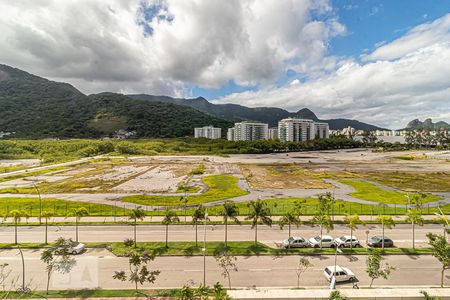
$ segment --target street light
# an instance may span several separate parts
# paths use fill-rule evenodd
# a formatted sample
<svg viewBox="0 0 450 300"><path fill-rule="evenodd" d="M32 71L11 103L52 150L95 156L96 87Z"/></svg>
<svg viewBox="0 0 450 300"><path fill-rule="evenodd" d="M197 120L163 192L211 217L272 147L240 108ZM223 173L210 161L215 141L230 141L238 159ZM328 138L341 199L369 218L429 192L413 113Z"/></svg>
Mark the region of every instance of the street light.
<svg viewBox="0 0 450 300"><path fill-rule="evenodd" d="M406 194L405 197L406 197L408 202L407 207L407 209L410 208L410 199L409 194Z"/></svg>
<svg viewBox="0 0 450 300"><path fill-rule="evenodd" d="M206 233L208 214L206 210L205 212L204 230L204 238L202 251L203 253L203 285L206 286Z"/></svg>
<svg viewBox="0 0 450 300"><path fill-rule="evenodd" d="M449 231L450 227L447 216L444 214L440 207L438 207L440 213L435 212L434 214L440 218L442 220L444 220L447 226L447 231L448 229ZM444 239L446 236L446 229L444 224Z"/></svg>
<svg viewBox="0 0 450 300"><path fill-rule="evenodd" d="M36 184L34 182L32 183L38 194L39 200L39 225L41 225L42 211L42 201L40 192Z"/></svg>
<svg viewBox="0 0 450 300"><path fill-rule="evenodd" d="M336 281L336 276L337 260L337 255L338 253L342 253L342 251L336 244L336 249L334 263L334 267L333 278L330 287L331 289L335 289Z"/></svg>

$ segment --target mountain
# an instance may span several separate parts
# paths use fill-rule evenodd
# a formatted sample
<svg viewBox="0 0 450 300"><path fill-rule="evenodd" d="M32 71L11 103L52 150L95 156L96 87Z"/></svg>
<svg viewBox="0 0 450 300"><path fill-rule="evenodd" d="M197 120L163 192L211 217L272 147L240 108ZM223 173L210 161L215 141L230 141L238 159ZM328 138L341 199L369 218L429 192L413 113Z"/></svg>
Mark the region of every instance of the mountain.
<svg viewBox="0 0 450 300"><path fill-rule="evenodd" d="M137 137L176 137L193 135L193 127L211 125L224 128L231 126L230 122L210 115L189 107L161 102L154 102L132 99L124 95L111 93L105 93L87 96L69 84L51 81L5 65L0 65L0 131L7 132L16 132L12 137L25 138L41 138L50 137L71 138L98 137L110 135L116 130L135 131Z"/></svg>
<svg viewBox="0 0 450 300"><path fill-rule="evenodd" d="M407 124L405 129L408 130L416 130L420 129L431 130L445 129L450 130L450 124L447 123L443 121L439 121L435 123L434 124L431 118L427 118L422 123L419 119L415 119L411 121Z"/></svg>
<svg viewBox="0 0 450 300"><path fill-rule="evenodd" d="M193 99L173 98L165 96L158 96L143 94L126 95L134 99L144 100L152 102L161 102L174 104L188 106L217 117L229 120L233 122L246 121L258 121L267 123L272 127L276 127L280 119L291 117L297 117L311 119L328 123L331 129L335 130L345 128L349 126L359 130L383 130L384 128L350 119L338 119L320 120L312 111L307 108L300 109L298 112L289 112L283 109L272 107L259 107L251 108L235 104L214 104L201 97Z"/></svg>

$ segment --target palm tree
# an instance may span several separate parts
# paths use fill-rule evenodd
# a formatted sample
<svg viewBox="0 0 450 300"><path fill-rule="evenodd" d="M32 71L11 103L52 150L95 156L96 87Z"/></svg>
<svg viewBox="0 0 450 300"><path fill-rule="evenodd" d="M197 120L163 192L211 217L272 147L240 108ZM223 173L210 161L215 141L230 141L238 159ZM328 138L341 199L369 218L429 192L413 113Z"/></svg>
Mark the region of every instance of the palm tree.
<svg viewBox="0 0 450 300"><path fill-rule="evenodd" d="M350 233L351 241L350 246L350 250L352 250L353 244L352 239L353 235L353 231L357 229L357 225L362 223L362 222L358 215L356 214L352 215L347 215L344 220L344 222L348 225L346 226L350 229L351 235Z"/></svg>
<svg viewBox="0 0 450 300"><path fill-rule="evenodd" d="M48 221L53 215L53 213L49 211L46 211L42 213L42 218L46 219L45 220L45 244L48 244Z"/></svg>
<svg viewBox="0 0 450 300"><path fill-rule="evenodd" d="M174 211L170 210L167 208L165 211L164 217L162 221L162 224L165 225L166 229L166 238L165 243L166 249L168 246L168 228L170 224L181 221L179 219L179 218Z"/></svg>
<svg viewBox="0 0 450 300"><path fill-rule="evenodd" d="M329 215L329 213L332 203L333 199L330 193L328 193L324 195L319 195L318 200L319 201L318 205L318 209L315 215L312 219L312 223L317 224L320 226L320 249L322 249L322 245L323 229L326 229L327 231L328 232L334 228L333 224Z"/></svg>
<svg viewBox="0 0 450 300"><path fill-rule="evenodd" d="M424 222L424 220L422 216L422 211L421 213L420 209L412 208L414 209L409 209L406 213L406 221L411 223L412 227L412 248L415 249L415 225L423 226Z"/></svg>
<svg viewBox="0 0 450 300"><path fill-rule="evenodd" d="M394 227L395 225L395 223L391 216L383 215L381 215L377 217L377 222L381 224L382 226L382 249L384 252L384 242L385 238L384 237L385 227L390 229Z"/></svg>
<svg viewBox="0 0 450 300"><path fill-rule="evenodd" d="M69 215L75 217L76 236L76 242L78 242L78 224L82 217L86 216L90 215L89 214L88 210L84 207L80 207L78 208L72 209L72 210Z"/></svg>
<svg viewBox="0 0 450 300"><path fill-rule="evenodd" d="M257 232L258 222L260 221L264 224L270 226L272 225L272 220L270 217L270 209L268 208L266 203L260 200L256 200L258 201L251 201L248 205L250 210L249 211L249 215L244 219L253 221L252 222L252 229L255 228L255 246L257 243Z"/></svg>
<svg viewBox="0 0 450 300"><path fill-rule="evenodd" d="M293 224L297 226L298 227L301 223L300 217L297 214L295 210L291 210L293 211L289 211L284 215L283 215L279 222L280 229L282 229L285 227L284 226L288 225L288 238L291 237L291 225Z"/></svg>
<svg viewBox="0 0 450 300"><path fill-rule="evenodd" d="M19 244L18 243L17 239L18 240L17 236L18 236L17 230L18 224L21 220L22 217L26 217L27 216L26 212L19 210L11 210L8 215L9 217L13 218L15 230L15 245Z"/></svg>
<svg viewBox="0 0 450 300"><path fill-rule="evenodd" d="M194 211L192 215L192 223L195 227L195 235L196 245L198 248L198 224L201 223L202 220L205 220L206 216L206 210L204 206L200 204L197 207Z"/></svg>
<svg viewBox="0 0 450 300"><path fill-rule="evenodd" d="M140 207L142 206L139 206L134 209L131 210L128 216L129 220L133 220L134 228L134 246L136 249L137 243L137 222L138 220L142 221L146 215L145 211Z"/></svg>
<svg viewBox="0 0 450 300"><path fill-rule="evenodd" d="M228 220L230 219L236 223L236 224L240 224L240 222L238 218L237 217L239 213L238 207L235 203L228 201L226 201L223 205L222 209L220 213L220 214L223 218L224 223L225 227L225 247L227 247L227 232Z"/></svg>

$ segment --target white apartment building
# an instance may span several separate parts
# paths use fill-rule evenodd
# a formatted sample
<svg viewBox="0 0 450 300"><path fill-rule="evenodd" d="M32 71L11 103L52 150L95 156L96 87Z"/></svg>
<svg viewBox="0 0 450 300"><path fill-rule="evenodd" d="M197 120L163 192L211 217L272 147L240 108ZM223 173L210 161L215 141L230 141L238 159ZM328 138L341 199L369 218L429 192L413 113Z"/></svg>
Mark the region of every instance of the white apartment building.
<svg viewBox="0 0 450 300"><path fill-rule="evenodd" d="M278 139L279 135L278 137L278 128L269 128L268 135L268 139Z"/></svg>
<svg viewBox="0 0 450 300"><path fill-rule="evenodd" d="M204 126L206 127L194 128L194 137L197 138L219 139L221 138L221 128L216 128L212 126Z"/></svg>
<svg viewBox="0 0 450 300"><path fill-rule="evenodd" d="M229 128L227 134L227 139L235 141L252 141L262 139L268 139L269 130L268 129L268 124L264 123L252 122L240 122L235 124L234 128Z"/></svg>
<svg viewBox="0 0 450 300"><path fill-rule="evenodd" d="M299 142L303 141L312 140L316 138L329 138L329 127L327 123L317 123L309 119L287 118L279 121L278 126L278 133L280 141L285 142Z"/></svg>

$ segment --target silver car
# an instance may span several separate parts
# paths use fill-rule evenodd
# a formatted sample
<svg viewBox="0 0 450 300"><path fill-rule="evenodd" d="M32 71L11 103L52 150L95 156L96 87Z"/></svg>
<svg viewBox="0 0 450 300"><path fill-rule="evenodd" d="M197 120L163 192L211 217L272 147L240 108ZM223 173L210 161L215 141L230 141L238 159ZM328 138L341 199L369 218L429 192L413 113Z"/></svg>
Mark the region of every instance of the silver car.
<svg viewBox="0 0 450 300"><path fill-rule="evenodd" d="M293 248L304 248L309 246L309 242L302 237L289 237L289 239L285 240L283 240L281 244L281 248L286 248L284 249Z"/></svg>

